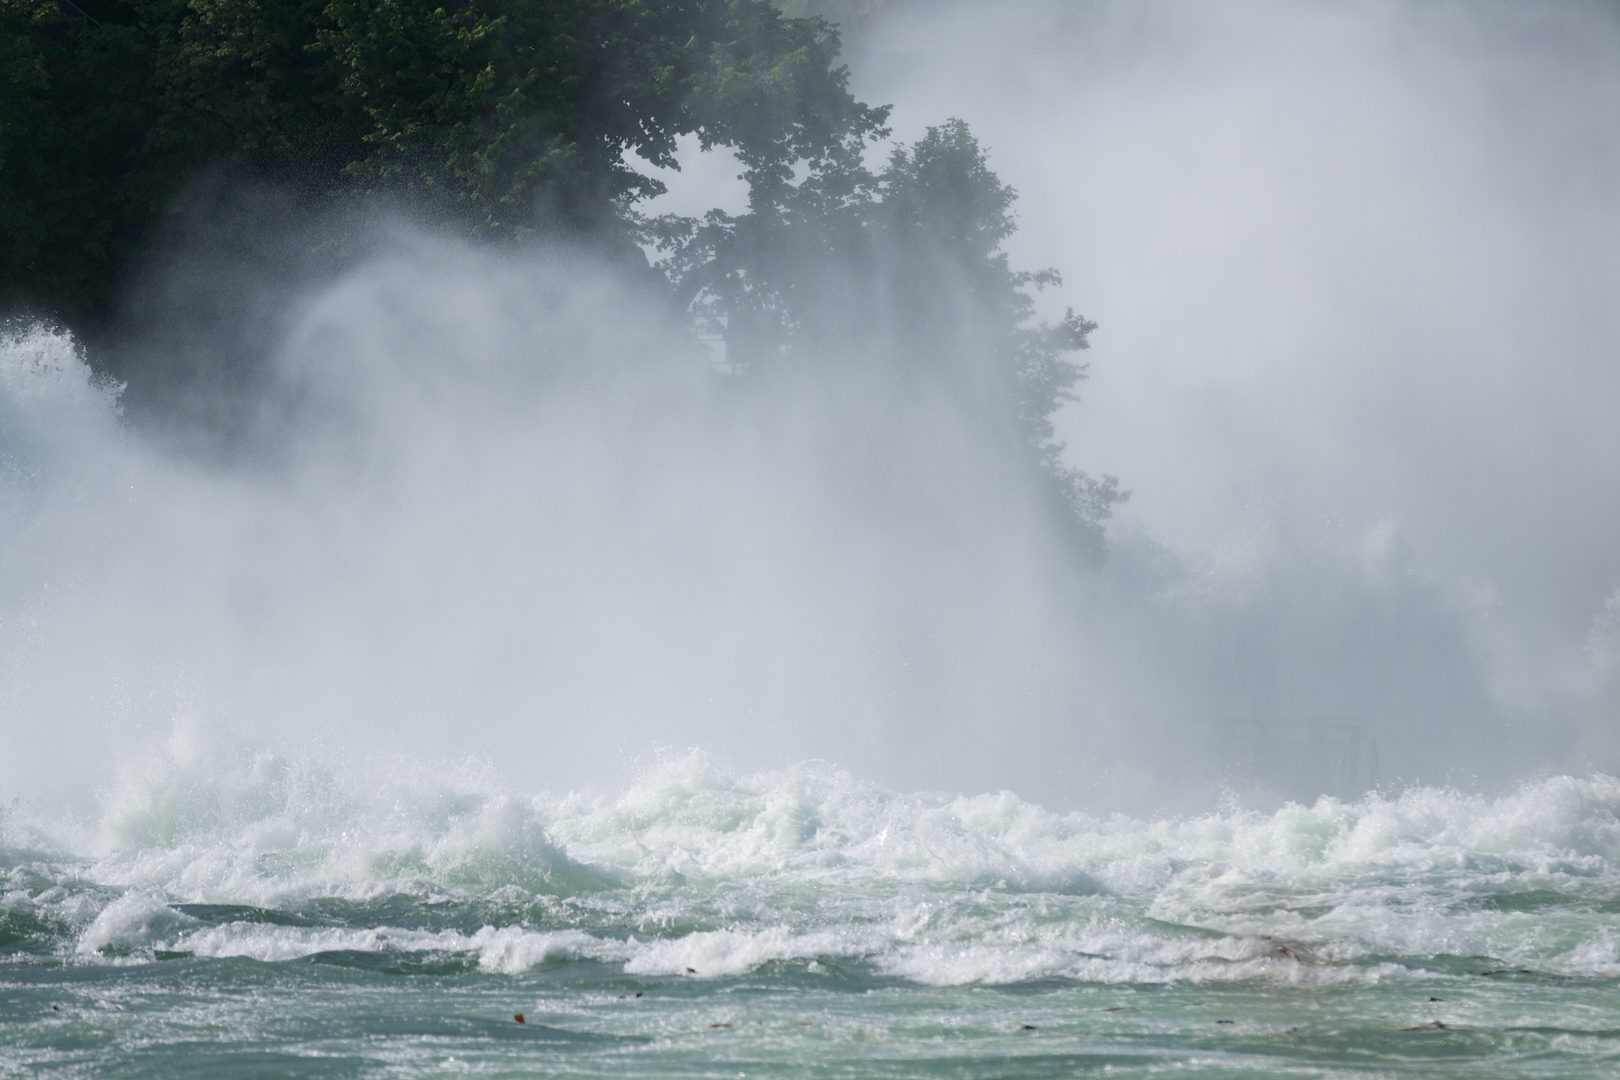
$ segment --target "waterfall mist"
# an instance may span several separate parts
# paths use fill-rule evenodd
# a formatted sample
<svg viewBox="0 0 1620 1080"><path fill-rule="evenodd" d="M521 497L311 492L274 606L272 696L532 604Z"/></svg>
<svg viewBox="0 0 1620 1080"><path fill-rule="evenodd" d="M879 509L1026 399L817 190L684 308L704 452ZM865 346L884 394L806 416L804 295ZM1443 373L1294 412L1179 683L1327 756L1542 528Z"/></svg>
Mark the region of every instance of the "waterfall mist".
<svg viewBox="0 0 1620 1080"><path fill-rule="evenodd" d="M970 784L1004 770L1001 741L1034 739L1074 666L1061 561L1009 454L958 399L893 370L847 366L732 381L629 275L574 252L491 255L386 219L369 226L375 251L335 278L303 290L214 262L201 271L182 256L130 350L160 350L179 384L118 414L118 389L92 380L70 337L34 326L5 343L7 496L22 526L6 537L6 786L34 795L105 778L109 766L179 736L177 754L202 754L221 741L328 753L490 757L520 786L566 790L612 778L655 745L702 746L739 766L834 758L901 785ZM268 341L223 340L205 332L214 323L256 326ZM249 366L247 375L214 371L220 353ZM264 296L278 298L274 318L253 317Z"/></svg>
<svg viewBox="0 0 1620 1080"><path fill-rule="evenodd" d="M1126 565L1133 545L1159 546L1156 590L1177 614L1148 632L1149 683L1176 688L1148 712L1359 715L1379 731L1388 776L1489 780L1536 768L1614 767L1613 598L1620 579L1620 365L1620 17L1610 4L1321 3L1317 4L1025 3L888 4L861 28L856 89L913 117L921 105L966 116L1019 188L1023 227L1010 246L1024 264L1065 266L1071 297L1100 323L1086 404L1058 423L1075 459L1119 476L1136 492L1115 533Z"/></svg>
<svg viewBox="0 0 1620 1080"><path fill-rule="evenodd" d="M611 781L654 746L700 746L744 768L823 757L892 787L1014 791L1052 803L1146 810L1207 805L1236 783L1308 800L1314 778L1222 771L1205 754L1224 721L1351 718L1379 742L1382 780L1499 784L1537 770L1615 767L1620 469L1620 308L1620 21L1604 6L1013 4L889 4L860 28L850 57L860 97L893 102L899 139L948 114L968 119L1022 199L1014 263L1062 268L1068 284L1043 303L1071 303L1101 324L1083 400L1059 418L1070 460L1134 490L1100 569L1073 564L1006 456L961 400L922 379L837 358L749 382L729 380L633 274L567 250L478 251L395 217L342 225L368 250L335 272L308 253L320 244L236 207L159 258L135 295L142 316L107 356L163 376L125 391L95 379L67 335L17 321L0 349L0 793L43 801L91 794L120 765L154 752L184 759L221 742L330 754L489 758L519 787L562 791ZM708 206L736 193L708 166L670 200Z"/></svg>

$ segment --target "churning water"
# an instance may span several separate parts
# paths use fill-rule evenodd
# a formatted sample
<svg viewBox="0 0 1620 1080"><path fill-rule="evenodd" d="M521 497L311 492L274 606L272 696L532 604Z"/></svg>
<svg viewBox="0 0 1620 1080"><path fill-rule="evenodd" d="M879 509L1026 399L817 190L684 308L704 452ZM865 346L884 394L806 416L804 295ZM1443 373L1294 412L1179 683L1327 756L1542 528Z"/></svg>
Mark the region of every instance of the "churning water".
<svg viewBox="0 0 1620 1080"><path fill-rule="evenodd" d="M900 795L822 763L741 775L698 753L664 755L620 794L594 798L512 791L476 760L449 767L380 759L348 769L267 753L216 756L179 745L108 792L102 814L73 827L10 812L3 821L0 994L6 1075L163 1076L409 1076L460 1072L496 1076L898 1076L1247 1075L1602 1076L1620 1066L1620 780L1551 778L1494 800L1441 790L1161 820L1054 813L1010 795Z"/></svg>

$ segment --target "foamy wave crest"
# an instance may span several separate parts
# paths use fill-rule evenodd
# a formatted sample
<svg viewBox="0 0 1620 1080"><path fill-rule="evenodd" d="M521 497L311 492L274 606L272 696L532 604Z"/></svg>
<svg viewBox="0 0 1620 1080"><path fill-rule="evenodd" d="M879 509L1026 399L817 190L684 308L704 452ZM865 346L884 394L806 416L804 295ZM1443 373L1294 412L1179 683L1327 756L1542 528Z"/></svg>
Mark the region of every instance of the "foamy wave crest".
<svg viewBox="0 0 1620 1080"><path fill-rule="evenodd" d="M131 887L155 889L195 902L273 905L320 895L361 899L392 893L482 896L508 886L528 897L601 888L603 877L572 859L549 839L544 801L510 793L489 763L473 760L434 765L391 758L343 765L269 752L220 754L177 735L166 754L123 768L118 784L105 795L102 821L87 841L99 853L90 874Z"/></svg>
<svg viewBox="0 0 1620 1080"><path fill-rule="evenodd" d="M118 435L119 398L123 387L95 378L78 343L69 333L38 324L0 328L0 501L0 506L20 513L19 498L26 495L40 496L64 469L70 471Z"/></svg>
<svg viewBox="0 0 1620 1080"><path fill-rule="evenodd" d="M136 889L107 904L79 937L78 949L81 954L99 953L105 955L126 954L138 949L150 949L176 936L178 932L195 921L169 905L165 897Z"/></svg>
<svg viewBox="0 0 1620 1080"><path fill-rule="evenodd" d="M1285 808L1271 814L1236 811L1160 821L1054 813L1007 793L955 797L896 794L820 762L768 773L736 774L702 753L666 754L617 797L512 793L488 764L359 763L345 769L269 753L227 755L175 752L127 771L96 827L51 843L88 852L73 859L12 850L1 905L55 931L62 949L96 963L171 952L275 961L350 950L449 956L488 972L514 975L560 960L620 965L628 977L733 977L773 964L860 967L925 984L1002 983L1047 978L1102 982L1259 979L1312 983L1406 978L1410 957L1465 956L1560 974L1612 974L1620 964L1616 940L1588 915L1620 886L1620 779L1551 777L1495 799L1433 788ZM43 836L10 815L6 836Z"/></svg>
<svg viewBox="0 0 1620 1080"><path fill-rule="evenodd" d="M11 402L25 401L40 408L43 401L85 406L91 415L115 414L121 386L96 379L85 360L82 349L70 333L37 323L0 331L0 387Z"/></svg>

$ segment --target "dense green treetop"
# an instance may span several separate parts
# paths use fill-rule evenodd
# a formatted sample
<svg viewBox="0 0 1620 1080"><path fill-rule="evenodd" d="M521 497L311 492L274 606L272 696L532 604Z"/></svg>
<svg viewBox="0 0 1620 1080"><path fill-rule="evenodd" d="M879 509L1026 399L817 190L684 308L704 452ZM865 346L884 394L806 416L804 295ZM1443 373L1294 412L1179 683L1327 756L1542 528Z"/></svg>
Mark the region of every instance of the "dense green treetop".
<svg viewBox="0 0 1620 1080"><path fill-rule="evenodd" d="M1013 271L1002 245L1014 230L1014 191L997 178L966 124L951 120L873 168L868 157L887 136L887 113L851 96L837 29L822 17L790 17L765 0L0 0L0 303L52 315L92 334L113 321L119 300L185 189L203 175L269 183L312 206L355 195L384 194L488 243L540 234L571 236L645 268L649 249L670 290L670 310L724 340L725 368L739 379L797 366L874 365L945 388L980 412L987 430L1019 449L1081 551L1100 552L1102 523L1122 496L1111 479L1097 480L1063 464L1051 419L1086 373L1072 357L1095 327L1071 312L1055 325L1034 324L1031 290L1057 282L1056 274ZM734 152L751 193L745 213L647 219L636 207L665 189L641 162L674 167L678 139Z"/></svg>
<svg viewBox="0 0 1620 1080"><path fill-rule="evenodd" d="M747 375L807 363L880 364L954 389L960 401L978 403L983 422L1020 446L1060 525L1080 552L1099 557L1103 547L1102 525L1125 496L1112 477L1098 479L1064 463L1052 420L1087 373L1072 355L1086 348L1094 325L1069 310L1056 324L1035 323L1030 289L1060 284L1056 271L1014 271L1001 245L1015 231L1015 192L990 169L983 149L962 120L931 128L914 146L894 148L884 168L871 170L858 145L885 132L852 125L841 152L829 154L798 183L755 191L748 212L735 216L712 210L701 220L671 216L647 223L647 231L667 254L661 266L676 285L676 303L696 311L724 339L727 367Z"/></svg>
<svg viewBox="0 0 1620 1080"><path fill-rule="evenodd" d="M780 182L869 112L848 93L835 30L820 19L788 19L764 0L81 0L0 0L0 183L7 240L0 255L0 292L81 324L109 316L118 281L182 186L207 167L272 179L316 193L386 191L462 221L472 232L511 239L540 230L611 230L630 203L663 190L659 181L637 170L632 154L668 166L678 137L695 132L706 146L733 146L761 182Z"/></svg>

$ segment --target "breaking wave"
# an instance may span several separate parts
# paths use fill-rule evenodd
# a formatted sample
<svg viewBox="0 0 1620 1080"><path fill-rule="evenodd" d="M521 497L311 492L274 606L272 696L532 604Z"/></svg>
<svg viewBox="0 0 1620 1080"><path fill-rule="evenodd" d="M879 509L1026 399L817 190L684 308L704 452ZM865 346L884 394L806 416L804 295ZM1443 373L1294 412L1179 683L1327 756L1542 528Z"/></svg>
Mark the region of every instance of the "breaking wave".
<svg viewBox="0 0 1620 1080"><path fill-rule="evenodd" d="M1258 813L1241 809L1159 820L1055 813L1005 792L971 796L893 793L820 761L772 772L738 773L702 752L661 753L628 788L612 796L512 792L488 762L431 763L378 759L341 768L273 753L180 753L127 768L94 822L46 822L15 806L4 816L0 949L75 963L121 963L173 954L278 962L331 954L367 955L391 964L437 963L515 975L564 961L615 965L632 977L734 977L785 962L811 971L854 968L924 984L1004 983L1052 978L1105 982L1260 979L1312 983L1403 978L1413 958L1456 958L1460 967L1501 964L1587 978L1620 969L1620 944L1592 912L1613 908L1620 863L1620 778L1550 777L1496 799L1430 787Z"/></svg>

